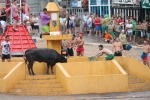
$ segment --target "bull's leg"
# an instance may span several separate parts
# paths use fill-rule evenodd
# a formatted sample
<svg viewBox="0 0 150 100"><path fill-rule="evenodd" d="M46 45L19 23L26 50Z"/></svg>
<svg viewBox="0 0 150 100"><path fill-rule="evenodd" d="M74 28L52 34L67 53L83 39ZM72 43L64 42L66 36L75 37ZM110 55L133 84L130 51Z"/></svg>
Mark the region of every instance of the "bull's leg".
<svg viewBox="0 0 150 100"><path fill-rule="evenodd" d="M28 68L29 75L31 75L30 69L30 65L29 63Z"/></svg>
<svg viewBox="0 0 150 100"><path fill-rule="evenodd" d="M47 70L46 74L50 75L49 74L49 64L47 62Z"/></svg>
<svg viewBox="0 0 150 100"><path fill-rule="evenodd" d="M34 75L35 75L33 71L33 63L30 64L30 68L33 76Z"/></svg>
<svg viewBox="0 0 150 100"><path fill-rule="evenodd" d="M51 64L51 73L54 74L53 67L55 64L55 62Z"/></svg>

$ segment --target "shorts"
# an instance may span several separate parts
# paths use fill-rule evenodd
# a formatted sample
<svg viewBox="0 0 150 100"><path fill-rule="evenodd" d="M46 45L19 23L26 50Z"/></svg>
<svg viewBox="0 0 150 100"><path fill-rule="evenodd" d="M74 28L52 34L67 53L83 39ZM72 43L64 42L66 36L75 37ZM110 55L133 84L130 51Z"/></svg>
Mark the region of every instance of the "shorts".
<svg viewBox="0 0 150 100"><path fill-rule="evenodd" d="M78 24L76 24L75 27L80 27L80 25Z"/></svg>
<svg viewBox="0 0 150 100"><path fill-rule="evenodd" d="M138 31L138 36L141 37L142 33L141 31Z"/></svg>
<svg viewBox="0 0 150 100"><path fill-rule="evenodd" d="M108 31L108 26L104 26L104 32L107 31Z"/></svg>
<svg viewBox="0 0 150 100"><path fill-rule="evenodd" d="M116 52L115 51L114 56L122 56L122 53L120 52Z"/></svg>
<svg viewBox="0 0 150 100"><path fill-rule="evenodd" d="M66 18L60 18L60 22L61 24L65 22L66 20Z"/></svg>
<svg viewBox="0 0 150 100"><path fill-rule="evenodd" d="M50 29L48 25L46 25L42 27L42 29L46 34L46 32L50 32Z"/></svg>
<svg viewBox="0 0 150 100"><path fill-rule="evenodd" d="M142 60L145 61L149 61L149 57L148 54L143 52L141 55Z"/></svg>
<svg viewBox="0 0 150 100"><path fill-rule="evenodd" d="M105 29L103 25L101 25L102 31L103 32L105 32Z"/></svg>
<svg viewBox="0 0 150 100"><path fill-rule="evenodd" d="M111 35L114 39L114 32L110 32Z"/></svg>
<svg viewBox="0 0 150 100"><path fill-rule="evenodd" d="M116 37L119 37L120 34L121 33L116 31L115 34Z"/></svg>
<svg viewBox="0 0 150 100"><path fill-rule="evenodd" d="M34 24L31 24L31 28L34 29Z"/></svg>
<svg viewBox="0 0 150 100"><path fill-rule="evenodd" d="M17 16L12 18L16 21L19 21L19 17Z"/></svg>
<svg viewBox="0 0 150 100"><path fill-rule="evenodd" d="M78 48L76 50L77 53L81 53L84 52L84 48L82 47Z"/></svg>
<svg viewBox="0 0 150 100"><path fill-rule="evenodd" d="M148 54L143 52L141 55L142 60L143 59L148 56Z"/></svg>
<svg viewBox="0 0 150 100"><path fill-rule="evenodd" d="M142 37L146 38L146 30L143 30L141 34L141 38Z"/></svg>
<svg viewBox="0 0 150 100"><path fill-rule="evenodd" d="M94 27L96 28L96 31L100 31L101 29L101 27L99 26Z"/></svg>
<svg viewBox="0 0 150 100"><path fill-rule="evenodd" d="M121 45L123 46L123 50L127 50L126 45L126 44Z"/></svg>
<svg viewBox="0 0 150 100"><path fill-rule="evenodd" d="M127 32L127 36L133 36L133 32Z"/></svg>
<svg viewBox="0 0 150 100"><path fill-rule="evenodd" d="M112 60L114 58L114 54L111 54L106 57L104 58L107 60Z"/></svg>
<svg viewBox="0 0 150 100"><path fill-rule="evenodd" d="M35 25L34 24L33 29L38 29L39 31L39 25Z"/></svg>
<svg viewBox="0 0 150 100"><path fill-rule="evenodd" d="M135 35L135 31L133 31L133 35Z"/></svg>
<svg viewBox="0 0 150 100"><path fill-rule="evenodd" d="M74 53L72 48L70 49L71 48L67 48L68 54L70 56L74 56Z"/></svg>
<svg viewBox="0 0 150 100"><path fill-rule="evenodd" d="M10 54L7 55L3 54L2 55L2 60L9 59L10 59Z"/></svg>
<svg viewBox="0 0 150 100"><path fill-rule="evenodd" d="M92 23L92 29L95 29L95 25L96 24Z"/></svg>
<svg viewBox="0 0 150 100"><path fill-rule="evenodd" d="M150 33L148 33L148 38L150 38Z"/></svg>
<svg viewBox="0 0 150 100"><path fill-rule="evenodd" d="M23 21L27 20L26 19L27 14L26 16L26 14L22 14L23 19L22 17Z"/></svg>

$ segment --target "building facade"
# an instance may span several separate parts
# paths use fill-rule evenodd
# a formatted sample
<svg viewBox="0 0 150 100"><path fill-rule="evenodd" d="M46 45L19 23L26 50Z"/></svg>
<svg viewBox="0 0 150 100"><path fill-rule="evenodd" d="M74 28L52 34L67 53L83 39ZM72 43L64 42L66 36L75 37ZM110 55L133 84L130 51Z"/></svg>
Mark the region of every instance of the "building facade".
<svg viewBox="0 0 150 100"><path fill-rule="evenodd" d="M98 14L103 16L107 14L108 14L110 18L111 14L111 0L89 0L89 12L93 12L92 13L96 12Z"/></svg>

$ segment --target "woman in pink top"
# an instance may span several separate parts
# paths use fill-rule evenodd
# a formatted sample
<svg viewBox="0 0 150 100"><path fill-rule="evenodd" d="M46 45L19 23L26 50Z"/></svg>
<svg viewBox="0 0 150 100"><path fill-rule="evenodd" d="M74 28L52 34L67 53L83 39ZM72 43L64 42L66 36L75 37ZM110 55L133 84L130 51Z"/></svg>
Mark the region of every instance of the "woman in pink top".
<svg viewBox="0 0 150 100"><path fill-rule="evenodd" d="M26 16L29 16L30 10L30 8L28 4L26 4L26 1L23 1L23 10L22 8L23 12L22 10L23 21L24 21Z"/></svg>
<svg viewBox="0 0 150 100"><path fill-rule="evenodd" d="M19 30L16 28L16 27L19 20L19 13L18 15L19 9L17 5L17 0L14 0L12 7L12 16L14 20L13 29L15 31Z"/></svg>

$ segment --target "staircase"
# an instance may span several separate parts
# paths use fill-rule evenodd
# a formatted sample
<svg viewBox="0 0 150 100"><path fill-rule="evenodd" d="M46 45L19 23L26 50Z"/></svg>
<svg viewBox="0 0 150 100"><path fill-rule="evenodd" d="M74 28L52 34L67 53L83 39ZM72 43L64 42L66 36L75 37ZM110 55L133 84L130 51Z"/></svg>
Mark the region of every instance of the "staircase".
<svg viewBox="0 0 150 100"><path fill-rule="evenodd" d="M22 80L18 83L20 84L15 85L14 89L10 89L9 92L11 94L26 96L50 96L67 95L66 91L65 90L59 81L60 80L57 80L55 75L39 75L31 76L27 75L25 80Z"/></svg>
<svg viewBox="0 0 150 100"><path fill-rule="evenodd" d="M127 91L132 92L137 92L141 91L139 92L145 91L149 91L150 89L150 80L149 82L145 81L145 79L138 78L134 75L129 75L128 78L128 84L129 90Z"/></svg>

